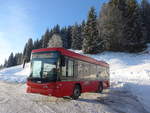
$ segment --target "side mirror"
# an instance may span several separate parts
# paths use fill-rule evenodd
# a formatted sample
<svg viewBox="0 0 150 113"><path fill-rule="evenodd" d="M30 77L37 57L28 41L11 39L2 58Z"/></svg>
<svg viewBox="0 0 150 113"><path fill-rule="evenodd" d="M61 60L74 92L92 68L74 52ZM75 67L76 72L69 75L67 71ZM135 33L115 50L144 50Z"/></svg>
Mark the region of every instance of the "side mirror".
<svg viewBox="0 0 150 113"><path fill-rule="evenodd" d="M61 66L65 66L65 58L62 54L61 57Z"/></svg>

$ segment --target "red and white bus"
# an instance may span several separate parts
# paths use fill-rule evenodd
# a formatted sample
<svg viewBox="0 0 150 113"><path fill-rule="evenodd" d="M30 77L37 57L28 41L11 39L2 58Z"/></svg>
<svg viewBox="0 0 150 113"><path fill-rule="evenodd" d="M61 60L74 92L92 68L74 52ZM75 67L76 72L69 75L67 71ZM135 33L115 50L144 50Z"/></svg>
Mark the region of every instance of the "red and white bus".
<svg viewBox="0 0 150 113"><path fill-rule="evenodd" d="M108 88L109 88L109 65L106 63L102 61L98 61L92 58L67 50L63 48L44 48L42 49L37 49L32 51L31 66L31 73L27 80L27 87L28 85L27 92L30 93L36 93L49 96L61 97L68 96L72 97L72 99L78 99L81 94L81 93L88 92L102 92L103 89Z"/></svg>

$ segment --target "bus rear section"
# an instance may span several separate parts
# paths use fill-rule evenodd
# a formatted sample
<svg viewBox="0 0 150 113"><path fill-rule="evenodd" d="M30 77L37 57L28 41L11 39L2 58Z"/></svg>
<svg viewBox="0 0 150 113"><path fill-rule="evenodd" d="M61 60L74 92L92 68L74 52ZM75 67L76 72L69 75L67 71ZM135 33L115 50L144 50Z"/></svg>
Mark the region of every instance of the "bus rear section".
<svg viewBox="0 0 150 113"><path fill-rule="evenodd" d="M98 61L89 57L81 55L65 49L63 48L48 48L44 49L32 50L31 69L31 73L27 81L27 87L28 85L27 92L29 93L33 93L45 95L50 96L60 97L69 96L73 98L74 99L78 99L78 97L82 94L80 93L89 92L102 92L103 89L108 88L109 88L109 66L106 62Z"/></svg>

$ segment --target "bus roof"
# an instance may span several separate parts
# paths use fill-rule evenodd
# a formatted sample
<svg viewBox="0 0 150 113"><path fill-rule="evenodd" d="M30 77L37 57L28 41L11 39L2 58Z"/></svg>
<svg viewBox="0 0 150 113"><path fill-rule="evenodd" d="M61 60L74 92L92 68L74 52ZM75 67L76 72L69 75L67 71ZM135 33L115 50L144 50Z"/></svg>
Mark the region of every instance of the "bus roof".
<svg viewBox="0 0 150 113"><path fill-rule="evenodd" d="M32 50L32 53L34 53L46 51L57 51L61 52L62 55L68 56L72 58L77 59L91 63L103 66L107 67L110 65L108 64L107 63L103 61L99 61L95 59L91 58L87 56L82 55L69 50L62 48L40 48L42 49L38 49Z"/></svg>

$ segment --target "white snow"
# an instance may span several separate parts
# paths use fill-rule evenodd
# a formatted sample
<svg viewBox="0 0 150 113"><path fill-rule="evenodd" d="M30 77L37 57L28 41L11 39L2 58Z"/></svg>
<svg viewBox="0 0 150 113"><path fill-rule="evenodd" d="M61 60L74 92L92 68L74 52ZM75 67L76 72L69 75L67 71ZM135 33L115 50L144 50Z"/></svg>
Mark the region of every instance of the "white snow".
<svg viewBox="0 0 150 113"><path fill-rule="evenodd" d="M129 92L132 94L130 95L124 95L125 99L130 100L128 104L133 104L136 102L132 102L137 98L144 107L148 112L144 112L146 113L150 112L150 100L149 96L150 92L150 44L148 44L148 49L140 53L136 54L127 53L119 52L104 52L100 54L94 55L86 55L92 57L98 60L103 60L110 64L110 75L111 87L110 92L115 92L114 94L122 95L122 93L118 94L117 92L121 91L122 92ZM101 108L103 112L107 111L108 113L111 111L107 106L115 110L116 111L118 110L117 106L121 105L120 104L116 105L116 108L113 107L115 107L113 103L110 105L109 103L111 102L117 100L115 96L115 100L114 99L112 100L108 97L106 100L110 99L108 103L103 102L108 106L99 105L101 106L97 105L97 101L90 100L86 100L82 102L82 99L79 100L79 102L74 101L66 103L61 102L62 104L62 108L60 103L59 105L58 103L59 109L55 107L54 108L55 113L58 109L59 112L63 111L64 112L70 112L71 109L68 109L65 105L69 107L78 107L78 109L73 108L72 111L73 113L76 112L83 112L84 107L87 110L84 112L96 113L101 113L98 109L99 106ZM22 70L22 66L18 66L0 70L0 80L3 81L24 83L26 81L26 77L29 75L30 71L30 64L27 64L25 68L23 69ZM96 97L95 94L91 94L94 96L87 96L88 94L87 95L82 97L87 98L91 98L89 99ZM137 113L137 111L130 111L132 108L126 113ZM48 109L48 107L52 107L52 105L49 106L45 105L45 108ZM22 89L22 90L26 90L24 84ZM76 51L75 52L83 54L82 53L81 51ZM126 103L126 102L124 99L122 104ZM134 105L139 105L140 108L141 106L140 104L136 104ZM35 97L40 98L37 95L33 97ZM32 97L33 98L30 94L26 94ZM134 97L133 99L131 95L135 96ZM86 105L82 104L85 103ZM1 82L2 86L4 83L2 84Z"/></svg>
<svg viewBox="0 0 150 113"><path fill-rule="evenodd" d="M21 65L8 68L1 70L0 71L0 80L9 82L13 82L24 83L25 82L27 77L29 76L30 72L30 63L26 64L24 70L22 65Z"/></svg>

